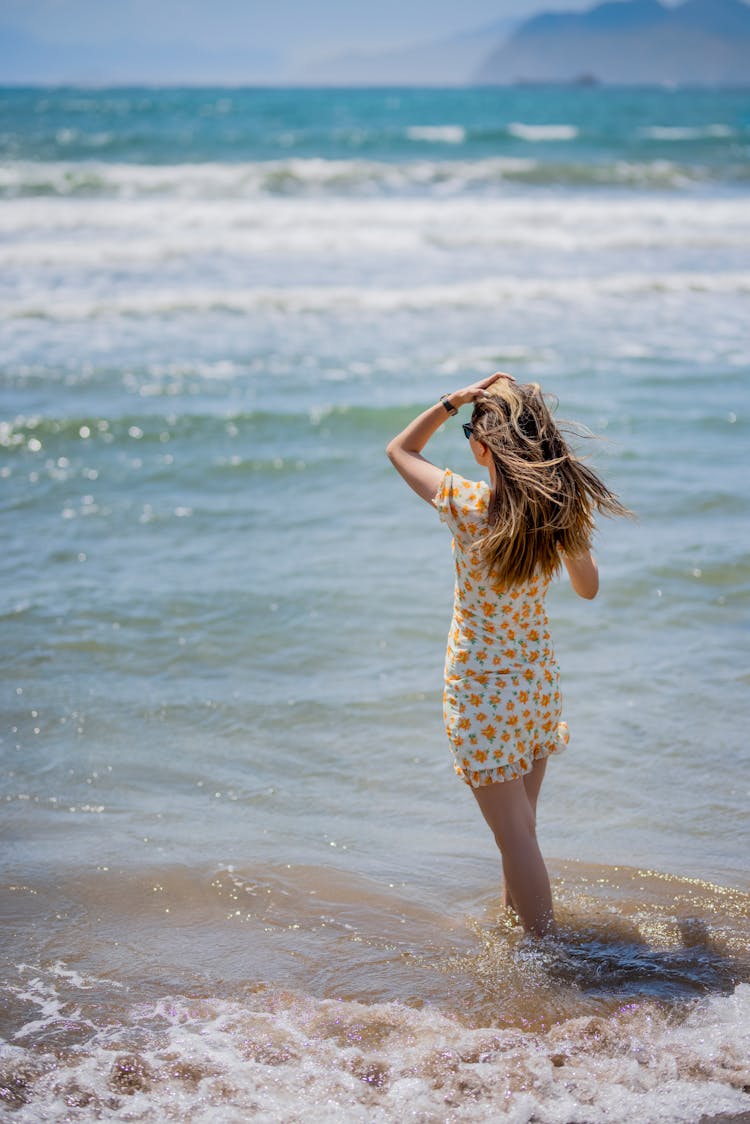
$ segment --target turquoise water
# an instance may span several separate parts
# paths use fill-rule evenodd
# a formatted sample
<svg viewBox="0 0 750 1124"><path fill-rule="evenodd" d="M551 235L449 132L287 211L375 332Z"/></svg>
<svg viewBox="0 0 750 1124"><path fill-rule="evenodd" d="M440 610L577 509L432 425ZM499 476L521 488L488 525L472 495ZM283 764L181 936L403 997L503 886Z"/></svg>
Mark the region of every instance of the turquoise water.
<svg viewBox="0 0 750 1124"><path fill-rule="evenodd" d="M402 1119L410 1079L424 1119L445 1119L445 1073L425 1059L441 1035L478 1035L515 1027L525 1070L559 1055L559 1035L573 1035L586 1081L572 1093L507 1074L497 1058L471 1119L496 1119L500 1084L512 1119L615 1119L623 1104L649 1119L690 1119L743 1106L739 1070L694 1077L699 1039L725 1052L747 1022L748 603L750 599L747 487L750 259L750 98L739 92L576 90L357 91L5 90L0 98L0 314L2 318L0 449L3 779L8 1067L30 1067L18 1119L64 1119L72 1082L92 1093L78 1113L127 1112L135 1095L156 1120L166 1112L152 1075L168 1065L163 1024L189 1036L172 1047L200 1070L180 1111L219 1121L251 1110L278 1121L313 1105L313 1120L333 1119L347 1096L366 1119ZM539 829L576 951L574 968L524 967L523 951L480 928L497 913L497 865L489 835L453 772L440 714L442 661L453 587L447 532L394 475L382 452L389 437L437 395L501 368L558 396L560 412L600 434L587 451L639 520L602 524L597 547L603 590L591 605L557 584L549 602L572 742L545 782ZM350 1077L350 1043L320 1030L338 1000L373 1034L372 1077ZM251 1021L276 1028L279 1071L238 1061ZM474 469L458 423L449 421L433 443L433 459L467 474ZM577 1019L606 1019L615 1067L589 1089L599 1064ZM617 1068L623 1041L652 1034L643 1057L671 1057L674 1098L648 1060ZM298 1074L299 1043L317 1025L314 1100ZM112 1048L137 1052L135 1092L112 1066ZM420 1043L414 1074L394 1077L405 1039ZM203 1055L187 1029L216 1035L216 1056ZM671 1009L674 995L710 994L707 1006ZM658 871L642 904L633 867ZM210 1085L214 1071L232 1075L236 1100ZM407 1036L378 1046L384 1018ZM614 981L593 999L589 971Z"/></svg>
<svg viewBox="0 0 750 1124"><path fill-rule="evenodd" d="M539 89L530 88L445 90L151 89L146 88L18 90L3 91L3 153L10 160L87 162L91 160L162 166L190 163L286 160L290 158L333 160L371 159L399 165L406 176L409 162L424 158L439 162L517 157L552 167L569 166L574 182L586 182L596 169L624 160L647 163L666 160L716 182L747 181L748 108L746 91L703 91Z"/></svg>

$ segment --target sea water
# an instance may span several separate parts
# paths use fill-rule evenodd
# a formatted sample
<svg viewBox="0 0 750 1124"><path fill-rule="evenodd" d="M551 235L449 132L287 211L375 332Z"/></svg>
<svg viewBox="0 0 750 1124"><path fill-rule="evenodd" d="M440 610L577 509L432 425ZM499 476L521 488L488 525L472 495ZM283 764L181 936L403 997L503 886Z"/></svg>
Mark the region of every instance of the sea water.
<svg viewBox="0 0 750 1124"><path fill-rule="evenodd" d="M749 1110L750 937L748 687L750 352L750 96L740 92L580 89L375 90L105 89L4 90L0 99L0 503L2 510L3 1006L0 1099L15 1121L119 1119L215 1121L686 1121ZM442 659L452 600L450 541L432 511L404 487L383 456L386 441L435 398L501 368L558 396L560 413L599 434L578 444L638 518L601 524L597 541L602 593L588 604L559 581L548 598L572 744L549 768L538 819L561 926L558 940L533 945L501 914L498 854L467 789L454 777L440 714ZM469 476L477 470L455 419L430 443L429 456Z"/></svg>

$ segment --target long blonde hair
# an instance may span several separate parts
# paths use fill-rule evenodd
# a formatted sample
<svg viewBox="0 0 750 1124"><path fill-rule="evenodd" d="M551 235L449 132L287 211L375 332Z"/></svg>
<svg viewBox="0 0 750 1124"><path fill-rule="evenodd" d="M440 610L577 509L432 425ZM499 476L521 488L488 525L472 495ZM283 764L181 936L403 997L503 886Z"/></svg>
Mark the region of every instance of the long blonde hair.
<svg viewBox="0 0 750 1124"><path fill-rule="evenodd" d="M519 384L503 378L490 387L486 397L475 403L472 419L473 436L491 451L496 479L488 510L488 529L476 545L492 577L508 585L522 584L537 575L552 576L560 567L562 553L574 558L589 550L594 529L594 511L609 515L631 515L593 470L572 452L553 418L552 413L537 384Z"/></svg>

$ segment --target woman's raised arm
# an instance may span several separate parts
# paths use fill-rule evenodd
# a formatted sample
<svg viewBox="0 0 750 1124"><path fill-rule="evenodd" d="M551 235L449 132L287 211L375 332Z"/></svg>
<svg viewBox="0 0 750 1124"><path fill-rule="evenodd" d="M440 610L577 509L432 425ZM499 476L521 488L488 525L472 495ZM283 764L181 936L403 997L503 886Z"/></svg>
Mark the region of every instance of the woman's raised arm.
<svg viewBox="0 0 750 1124"><path fill-rule="evenodd" d="M389 442L386 452L393 465L409 486L428 503L432 503L436 495L444 472L420 454L422 450L451 413L456 413L461 406L475 401L483 395L485 390L500 378L510 376L503 373L495 373L487 378L444 397L445 398L423 412Z"/></svg>
<svg viewBox="0 0 750 1124"><path fill-rule="evenodd" d="M386 452L393 465L409 486L422 498L428 502L432 502L438 490L443 473L441 469L421 455L421 451L433 435L450 415L441 401L415 418L406 428L389 442ZM450 396L449 400L457 407L454 396Z"/></svg>

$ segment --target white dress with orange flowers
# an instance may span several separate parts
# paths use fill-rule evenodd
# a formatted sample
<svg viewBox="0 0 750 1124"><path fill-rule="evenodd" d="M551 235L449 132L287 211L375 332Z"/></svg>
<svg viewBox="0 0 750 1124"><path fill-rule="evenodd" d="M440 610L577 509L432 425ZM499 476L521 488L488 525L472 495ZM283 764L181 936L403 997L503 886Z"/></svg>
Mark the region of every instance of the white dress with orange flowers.
<svg viewBox="0 0 750 1124"><path fill-rule="evenodd" d="M456 576L453 617L447 645L443 706L446 729L454 757L455 772L468 784L475 787L517 778L530 771L535 761L562 750L568 741L567 725L561 721L559 671L554 654L544 602L550 579L542 577L510 588L489 577L474 544L486 531L490 488L485 482L472 482L446 469L434 503L440 516L452 532Z"/></svg>

